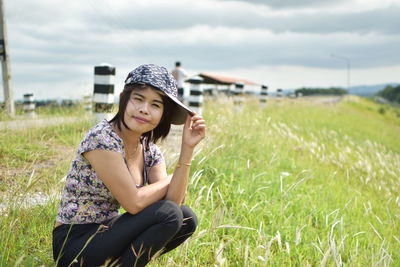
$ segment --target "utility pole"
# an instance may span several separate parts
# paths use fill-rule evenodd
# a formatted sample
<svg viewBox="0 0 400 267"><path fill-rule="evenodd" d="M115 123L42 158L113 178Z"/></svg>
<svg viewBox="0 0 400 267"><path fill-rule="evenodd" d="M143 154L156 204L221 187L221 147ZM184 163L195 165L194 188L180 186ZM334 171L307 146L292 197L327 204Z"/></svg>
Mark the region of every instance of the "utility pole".
<svg viewBox="0 0 400 267"><path fill-rule="evenodd" d="M0 55L2 70L3 83L4 97L4 101L7 113L10 117L15 115L15 109L14 104L13 93L11 85L11 71L9 61L9 55L7 41L7 36L6 25L3 10L4 10L3 5L3 0L0 0Z"/></svg>

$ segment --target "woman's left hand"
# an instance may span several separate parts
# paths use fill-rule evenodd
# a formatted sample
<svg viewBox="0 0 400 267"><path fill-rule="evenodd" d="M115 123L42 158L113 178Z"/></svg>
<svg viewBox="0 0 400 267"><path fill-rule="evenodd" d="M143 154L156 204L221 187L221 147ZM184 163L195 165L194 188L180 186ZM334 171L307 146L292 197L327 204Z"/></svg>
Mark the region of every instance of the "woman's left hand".
<svg viewBox="0 0 400 267"><path fill-rule="evenodd" d="M187 146L191 148L194 148L201 140L205 138L206 128L206 123L202 116L196 114L193 116L187 116L187 118L183 129L182 144L183 146Z"/></svg>

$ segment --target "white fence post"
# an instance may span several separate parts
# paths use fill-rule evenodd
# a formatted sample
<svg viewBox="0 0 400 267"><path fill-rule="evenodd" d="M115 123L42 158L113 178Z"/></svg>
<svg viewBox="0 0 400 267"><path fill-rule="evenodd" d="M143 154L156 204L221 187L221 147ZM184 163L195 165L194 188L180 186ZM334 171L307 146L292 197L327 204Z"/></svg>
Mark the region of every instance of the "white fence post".
<svg viewBox="0 0 400 267"><path fill-rule="evenodd" d="M23 94L24 99L23 106L24 113L27 117L31 117L31 118L36 116L35 109L36 105L35 104L34 97L33 93Z"/></svg>
<svg viewBox="0 0 400 267"><path fill-rule="evenodd" d="M110 120L113 117L112 110L114 102L114 96L115 74L115 67L108 64L102 64L94 67L94 90L93 97L94 111L97 121L104 119Z"/></svg>
<svg viewBox="0 0 400 267"><path fill-rule="evenodd" d="M201 115L202 113L203 99L203 92L201 84L203 80L200 76L196 76L191 78L188 81L190 85L190 94L188 100L189 108L196 112L196 113Z"/></svg>

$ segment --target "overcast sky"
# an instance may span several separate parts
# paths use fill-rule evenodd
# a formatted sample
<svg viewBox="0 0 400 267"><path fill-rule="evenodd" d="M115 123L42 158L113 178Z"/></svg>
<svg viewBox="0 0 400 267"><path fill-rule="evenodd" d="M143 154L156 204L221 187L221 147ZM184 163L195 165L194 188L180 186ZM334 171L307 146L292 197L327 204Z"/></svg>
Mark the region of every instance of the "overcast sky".
<svg viewBox="0 0 400 267"><path fill-rule="evenodd" d="M273 91L278 88L293 89L305 86L316 87L347 86L346 57L351 61L351 85L366 85L382 83L400 82L400 0L200 0L71 0L67 1L53 0L3 0L5 6L14 93L15 99L21 99L24 93L33 92L37 99L54 98L78 98L93 92L93 66L105 62L116 66L116 94L121 90L123 80L130 70L143 63L155 63L172 69L176 60L180 60L190 75L206 72L242 78L266 85ZM343 58L332 57L333 54Z"/></svg>

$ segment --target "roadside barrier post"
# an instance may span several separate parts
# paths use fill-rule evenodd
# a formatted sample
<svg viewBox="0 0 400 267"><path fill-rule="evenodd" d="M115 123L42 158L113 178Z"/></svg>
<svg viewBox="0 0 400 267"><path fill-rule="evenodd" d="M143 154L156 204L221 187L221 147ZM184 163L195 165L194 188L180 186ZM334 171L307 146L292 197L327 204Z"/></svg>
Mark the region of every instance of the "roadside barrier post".
<svg viewBox="0 0 400 267"><path fill-rule="evenodd" d="M234 106L236 111L241 111L243 102L244 84L240 82L236 82L238 83L235 83L235 88L233 92L233 98Z"/></svg>
<svg viewBox="0 0 400 267"><path fill-rule="evenodd" d="M87 95L83 97L83 105L84 109L86 112L91 114L92 112L92 97L91 95Z"/></svg>
<svg viewBox="0 0 400 267"><path fill-rule="evenodd" d="M277 89L276 96L278 97L282 97L283 95L283 90L281 89Z"/></svg>
<svg viewBox="0 0 400 267"><path fill-rule="evenodd" d="M114 100L115 71L116 71L115 67L111 65L107 64L102 64L94 67L94 90L93 97L94 111L97 121L104 119L110 120L112 117L112 111Z"/></svg>
<svg viewBox="0 0 400 267"><path fill-rule="evenodd" d="M34 97L33 93L29 93L23 95L24 100L23 105L24 114L28 117L30 117L32 118L36 116L35 109L36 105L35 104Z"/></svg>
<svg viewBox="0 0 400 267"><path fill-rule="evenodd" d="M260 107L265 108L267 105L267 100L268 94L267 89L268 91L268 86L264 85L261 85L260 100L259 98L260 102Z"/></svg>
<svg viewBox="0 0 400 267"><path fill-rule="evenodd" d="M203 99L203 92L201 84L203 80L201 77L197 76L190 78L188 81L190 85L190 95L188 99L189 108L196 112L196 113L201 115L202 113Z"/></svg>

